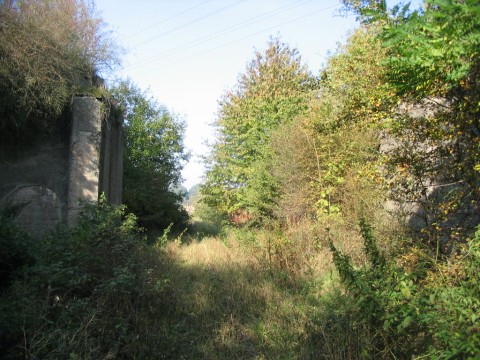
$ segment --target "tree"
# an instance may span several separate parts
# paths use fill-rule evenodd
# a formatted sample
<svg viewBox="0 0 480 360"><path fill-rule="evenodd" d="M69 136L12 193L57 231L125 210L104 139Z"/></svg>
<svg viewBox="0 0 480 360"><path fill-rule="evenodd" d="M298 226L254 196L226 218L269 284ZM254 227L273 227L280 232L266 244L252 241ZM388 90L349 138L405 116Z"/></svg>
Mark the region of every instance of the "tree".
<svg viewBox="0 0 480 360"><path fill-rule="evenodd" d="M373 218L381 206L379 186L378 161L380 157L378 150L380 129L378 125L383 109L382 99L389 98L382 86L383 63L386 53L375 37L377 29L362 27L354 32L329 60L321 73L318 96L311 99L308 110L298 121L281 126L273 133L274 165L273 172L280 188L276 211L279 217L291 222L299 221L305 218L320 220L330 220L334 217L342 218L345 223L354 223L361 212L368 212Z"/></svg>
<svg viewBox="0 0 480 360"><path fill-rule="evenodd" d="M142 226L165 228L171 223L180 226L189 218L181 205L183 196L181 192L176 191L181 180L181 172L184 162L188 160L189 156L186 152L183 142L185 130L185 124L175 115L171 113L149 96L148 92L143 91L128 81L123 81L111 89L113 96L125 110L125 122L124 126L125 136L124 161L123 200L127 207L139 217L139 221Z"/></svg>
<svg viewBox="0 0 480 360"><path fill-rule="evenodd" d="M353 12L357 14L357 19L361 20L364 23L368 23L375 19L377 19L382 16L386 14L387 8L386 0L342 0L346 12Z"/></svg>
<svg viewBox="0 0 480 360"><path fill-rule="evenodd" d="M118 63L118 48L105 29L105 24L98 15L91 0L12 0L0 2L0 132L5 140L12 134L17 135L29 128L32 134L37 130L51 127L68 105L73 94L81 92L92 92L93 80L102 70L109 70Z"/></svg>
<svg viewBox="0 0 480 360"><path fill-rule="evenodd" d="M189 198L189 199L193 199L193 198L197 197L200 191L201 185L200 183L194 185L188 190Z"/></svg>
<svg viewBox="0 0 480 360"><path fill-rule="evenodd" d="M271 134L280 124L290 122L306 110L311 91L316 87L316 80L302 63L297 50L291 49L278 39L271 39L265 52L257 51L252 61L248 64L245 72L239 76L238 82L233 90L226 92L219 104L219 109L216 122L218 137L209 160L206 182L202 190L206 202L225 213L231 213L240 209L254 214L259 218L271 215L278 186L271 174L271 148L269 144Z"/></svg>
<svg viewBox="0 0 480 360"><path fill-rule="evenodd" d="M436 96L448 96L448 92L462 85L461 81L466 81L473 70L478 66L480 38L480 6L477 1L471 0L460 1L456 0L426 0L423 9L415 11L407 16L397 9L392 11L392 15L380 35L384 46L389 51L387 80L393 87L399 96L404 96L417 99Z"/></svg>
<svg viewBox="0 0 480 360"><path fill-rule="evenodd" d="M424 232L429 243L438 253L443 245L451 246L453 242L472 234L478 222L477 216L480 203L478 172L480 168L480 110L479 106L480 94L480 8L478 1L426 0L422 11L416 11L402 21L392 22L384 28L381 37L389 53L387 65L386 81L403 103L426 109L421 116L396 115L391 131L399 140L400 144L397 151L390 157L391 168L396 170L397 196L404 200L420 202L423 206L426 228Z"/></svg>
<svg viewBox="0 0 480 360"><path fill-rule="evenodd" d="M480 100L479 80L480 76L480 4L473 0L426 0L421 10L410 12L405 8L397 7L377 18L380 29L378 37L387 53L383 78L384 87L399 106L393 106L385 121L386 129L398 144L388 157L393 197L400 201L409 203L416 202L422 205L426 228L424 233L428 242L439 252L440 240L444 242L463 238L472 233L478 221L477 217L480 201L478 174L480 167L480 109L478 105ZM363 9L370 13L377 11L375 7L367 6ZM356 9L364 20L366 13ZM417 109L416 113L401 108Z"/></svg>

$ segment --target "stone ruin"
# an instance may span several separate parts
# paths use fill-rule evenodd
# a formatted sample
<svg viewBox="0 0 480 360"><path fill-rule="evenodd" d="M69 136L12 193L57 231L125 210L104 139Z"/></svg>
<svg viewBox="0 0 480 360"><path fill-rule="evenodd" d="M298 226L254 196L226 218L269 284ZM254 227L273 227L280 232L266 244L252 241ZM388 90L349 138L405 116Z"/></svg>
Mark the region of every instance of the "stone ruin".
<svg viewBox="0 0 480 360"><path fill-rule="evenodd" d="M19 205L19 212L16 219L25 229L37 236L61 223L73 225L82 208L82 202L96 201L103 192L108 202L114 204L121 204L121 198L123 163L123 147L122 116L116 113L114 106L106 104L94 97L74 97L71 109L71 122L66 131L59 131L48 134L39 134L33 142L27 145L18 143L0 151L0 206Z"/></svg>
<svg viewBox="0 0 480 360"><path fill-rule="evenodd" d="M423 236L423 230L434 223L444 231L438 237L439 244L442 252L449 253L452 249L450 233L463 229L474 230L480 222L480 214L477 203L468 195L462 197L457 208L453 210L444 218L438 217L439 205L452 198L457 193L467 194L468 184L461 179L447 179L440 173L434 178L425 178L418 186L416 191L422 194L415 199L389 200L385 202L385 208L403 221L409 230L417 236ZM441 111L449 111L449 103L444 99L427 99L415 104L401 104L397 110L397 115L408 117L412 119L431 118L435 116ZM401 141L383 132L380 143L380 152L386 155L397 152L402 146ZM437 146L447 144L438 142L426 143L418 142L409 150L415 153L432 154ZM434 164L448 166L446 160L437 157Z"/></svg>

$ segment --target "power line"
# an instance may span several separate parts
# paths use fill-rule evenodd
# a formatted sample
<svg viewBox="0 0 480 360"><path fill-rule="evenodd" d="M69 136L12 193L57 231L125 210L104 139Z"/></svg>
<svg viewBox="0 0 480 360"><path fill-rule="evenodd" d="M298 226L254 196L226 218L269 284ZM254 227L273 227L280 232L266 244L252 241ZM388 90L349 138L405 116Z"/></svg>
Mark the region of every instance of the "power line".
<svg viewBox="0 0 480 360"><path fill-rule="evenodd" d="M171 16L163 19L160 21L146 27L126 36L128 38L134 36L151 29L159 25L177 17L184 14L189 12L194 9L204 5L205 4L212 1L213 0L208 0L201 3L191 7L185 10Z"/></svg>
<svg viewBox="0 0 480 360"><path fill-rule="evenodd" d="M196 46L198 45L232 32L246 27L272 17L286 11L306 4L314 0L299 0L281 7L272 12L267 12L229 27L219 30L197 39L174 48L168 51L157 54L147 59L141 60L126 67L127 68L135 68L140 65L144 66L158 60L172 55Z"/></svg>
<svg viewBox="0 0 480 360"><path fill-rule="evenodd" d="M235 6L247 0L239 0L232 4L231 4L200 17L181 25L155 36L137 44L134 48L137 48L147 43L159 38L164 37L164 36L172 33L178 30L189 26L193 24L201 21L216 14L226 10Z"/></svg>
<svg viewBox="0 0 480 360"><path fill-rule="evenodd" d="M300 20L311 16L324 11L335 8L338 5L332 5L332 6L318 10L302 16L292 19L288 21L259 31L237 39L209 49L187 57L181 59L169 64L146 71L137 76L141 76L154 71L172 66L177 64L205 54L213 51L233 44L249 38L262 33L276 28L280 26L286 25Z"/></svg>

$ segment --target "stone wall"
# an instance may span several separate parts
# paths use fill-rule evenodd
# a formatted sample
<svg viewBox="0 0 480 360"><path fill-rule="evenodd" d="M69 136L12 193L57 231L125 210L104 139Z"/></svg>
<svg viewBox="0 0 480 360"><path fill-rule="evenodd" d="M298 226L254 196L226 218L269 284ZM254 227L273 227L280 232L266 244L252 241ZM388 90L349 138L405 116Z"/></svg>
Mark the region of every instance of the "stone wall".
<svg viewBox="0 0 480 360"><path fill-rule="evenodd" d="M61 223L73 224L81 209L81 201L97 201L100 193L105 192L107 200L112 203L120 203L123 171L122 151L123 147L122 119L120 115L104 116L110 112L105 111L106 106L94 97L74 97L72 105L71 123L62 130L58 129L50 133L40 134L27 144L20 142L0 148L0 206L19 205L20 210L16 220L35 235L41 235L45 230L50 229Z"/></svg>
<svg viewBox="0 0 480 360"><path fill-rule="evenodd" d="M404 221L405 225L416 235L423 236L424 229L433 224L437 227L438 239L445 252L451 251L449 242L452 238L451 234L455 233L459 230L475 229L480 221L480 213L477 206L469 194L469 185L460 177L446 176L449 164L448 156L444 145L448 145L448 141L423 141L407 133L404 142L399 138L395 138L383 133L380 140L380 152L386 155L409 151L411 155L416 155L420 159L430 159L430 173L426 172L421 180L417 177L416 182L411 182L409 191L398 194L397 201L387 201L385 205L388 210ZM402 104L398 109L398 117L408 117L414 120L427 119L437 116L439 112L448 110L449 105L447 101L442 99L425 100L418 104ZM458 202L456 208L451 207L447 216L441 213L442 205L450 201Z"/></svg>

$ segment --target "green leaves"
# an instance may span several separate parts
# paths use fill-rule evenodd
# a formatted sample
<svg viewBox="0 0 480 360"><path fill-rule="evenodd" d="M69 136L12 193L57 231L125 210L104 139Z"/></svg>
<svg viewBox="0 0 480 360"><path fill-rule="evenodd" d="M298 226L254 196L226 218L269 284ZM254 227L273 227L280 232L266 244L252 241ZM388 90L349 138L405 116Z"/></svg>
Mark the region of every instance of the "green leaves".
<svg viewBox="0 0 480 360"><path fill-rule="evenodd" d="M449 245L464 237L471 235L478 220L466 215L478 207L480 196L475 166L479 163L480 93L478 86L480 59L480 7L479 1L435 0L426 0L422 9L400 18L394 13L380 30L379 38L388 55L384 63L384 86L401 105L392 107L390 111L393 124L388 130L398 145L387 155L389 176L392 180L391 195L397 202L421 204L426 226L422 234L425 242L438 254L444 252L438 238L448 239Z"/></svg>
<svg viewBox="0 0 480 360"><path fill-rule="evenodd" d="M401 283L401 292L405 299L410 300L412 296L410 289L404 282L402 285Z"/></svg>
<svg viewBox="0 0 480 360"><path fill-rule="evenodd" d="M341 253L330 243L335 265L346 288L353 305L346 310L360 328L368 328L372 332L369 344L380 353L385 352L399 358L419 357L423 356L438 359L451 359L455 358L476 359L480 354L480 340L478 336L480 303L480 289L478 281L480 230L468 242L467 246L454 257L443 263L427 264L431 260L418 258L408 269L399 266L399 259L386 258L378 252L376 241L368 225L363 221L361 229L365 245L365 254L369 260L369 264L359 267L353 267L351 258ZM403 256L404 260L419 250L409 249ZM421 269L427 265L431 270L425 273Z"/></svg>
<svg viewBox="0 0 480 360"><path fill-rule="evenodd" d="M272 39L264 52L256 52L253 60L249 63L245 72L241 74L235 88L225 94L221 101L216 124L218 136L208 163L207 181L202 191L206 203L227 213L240 209L248 210L259 218L271 216L277 194L277 184L271 174L272 162L271 138L272 132L282 124L291 122L306 110L310 92L316 85L315 79L301 63L301 59L296 50L292 49L277 39Z"/></svg>
<svg viewBox="0 0 480 360"><path fill-rule="evenodd" d="M145 226L151 226L166 227L173 222L179 225L186 221L187 215L180 206L181 196L172 191L181 179L181 172L184 163L189 157L184 148L183 140L185 129L185 125L176 115L172 114L164 107L160 105L145 92L128 82L121 82L111 90L113 95L125 109L126 115L124 128L125 136L124 158L123 201L139 218L140 223Z"/></svg>
<svg viewBox="0 0 480 360"><path fill-rule="evenodd" d="M150 330L161 328L162 320L161 314L171 303L173 295L167 290L166 268L163 254L154 247L148 247L134 216L125 212L125 207L107 205L103 197L98 204L86 204L74 228L59 227L42 238L30 243L24 250L27 254L34 254L34 261L24 262L15 274L12 283L6 283L0 294L1 349L3 358L18 359L27 357L65 359L97 359L109 357L154 358L161 352L161 334ZM15 251L18 241L15 236L25 236L19 229L14 235L10 230L11 225L1 212L0 238L10 239L10 249Z"/></svg>
<svg viewBox="0 0 480 360"><path fill-rule="evenodd" d="M443 95L448 91L457 86L461 80L467 77L472 65L479 56L480 40L480 7L477 1L468 0L464 1L448 0L426 0L423 13L415 12L404 21L393 26L386 27L382 33L384 44L389 50L387 81L394 87L399 95L407 95L416 98Z"/></svg>

